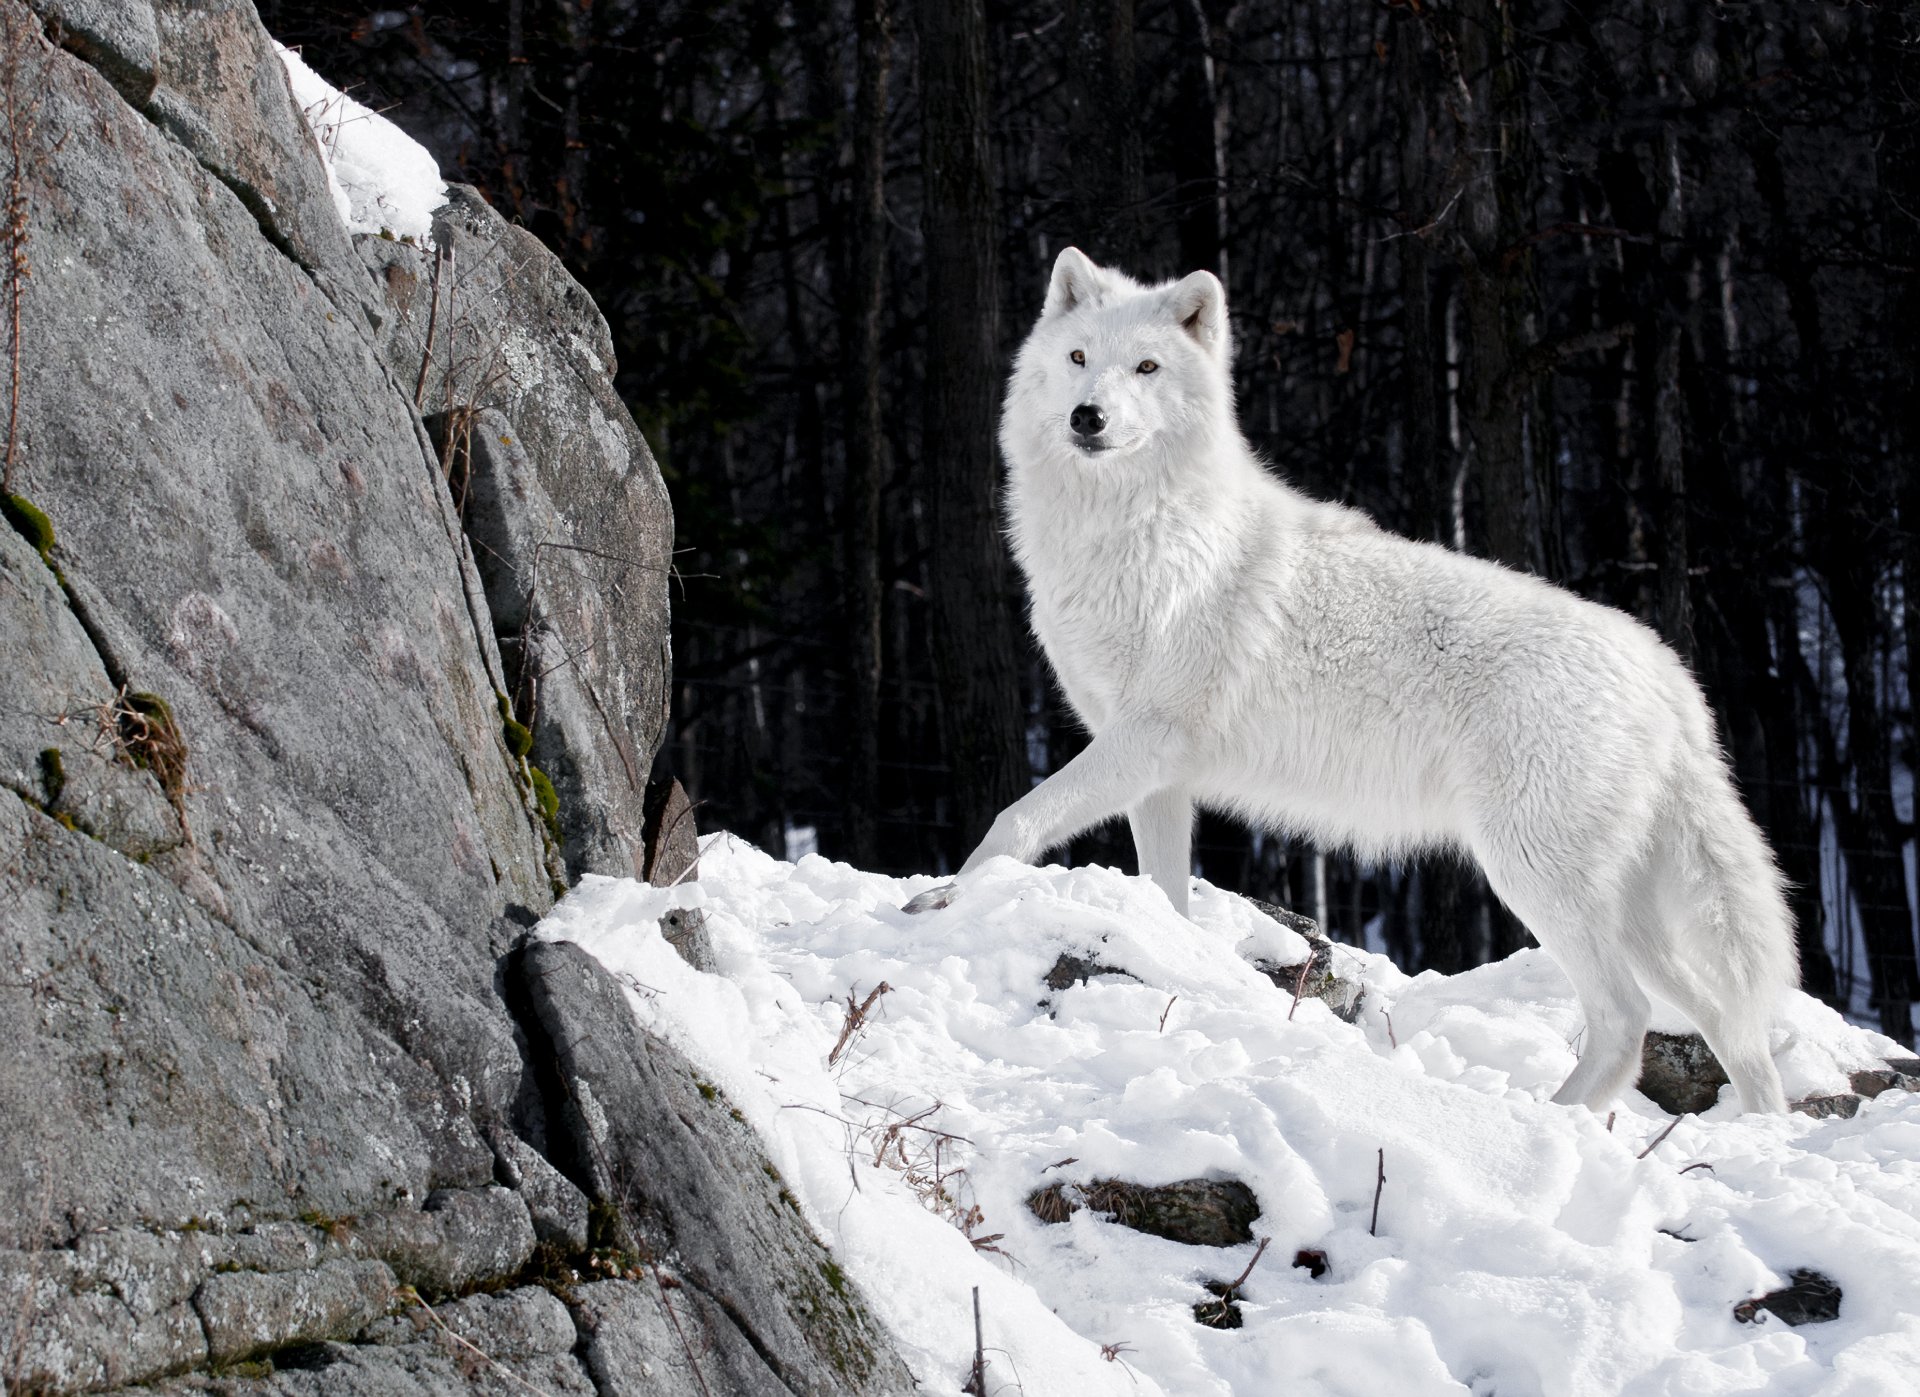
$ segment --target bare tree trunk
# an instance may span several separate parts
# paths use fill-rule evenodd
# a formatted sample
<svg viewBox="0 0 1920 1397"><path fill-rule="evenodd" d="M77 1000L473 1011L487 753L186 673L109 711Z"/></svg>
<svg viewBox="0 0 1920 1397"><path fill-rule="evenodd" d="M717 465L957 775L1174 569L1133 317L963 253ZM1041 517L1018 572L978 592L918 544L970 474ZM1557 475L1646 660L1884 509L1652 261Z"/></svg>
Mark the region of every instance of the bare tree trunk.
<svg viewBox="0 0 1920 1397"><path fill-rule="evenodd" d="M1231 128L1231 108L1218 57L1228 42L1241 7L1237 2L1210 14L1208 0L1183 0L1175 9L1187 50L1183 71L1182 131L1173 146L1180 202L1178 225L1181 254L1180 273L1199 268L1210 269L1229 286L1227 147Z"/></svg>
<svg viewBox="0 0 1920 1397"><path fill-rule="evenodd" d="M948 847L957 860L983 837L996 814L1029 786L1018 678L1020 650L1015 631L1008 571L995 509L998 468L995 435L999 375L996 201L992 176L982 0L924 0L918 11L927 311L924 462L932 478L933 526L930 598L933 658L942 698L942 726L954 783L953 838Z"/></svg>
<svg viewBox="0 0 1920 1397"><path fill-rule="evenodd" d="M1515 12L1525 0L1466 0L1459 13L1458 51L1461 76L1471 98L1464 136L1472 153L1472 172L1461 195L1463 295L1468 335L1468 357L1462 404L1468 441L1480 486L1486 555L1517 569L1542 572L1537 506L1529 489L1525 414L1530 376L1526 363L1537 317L1531 251L1525 240L1531 229L1532 144L1527 135L1525 77L1514 49Z"/></svg>
<svg viewBox="0 0 1920 1397"><path fill-rule="evenodd" d="M1450 537L1452 452L1443 452L1440 389L1445 356L1434 315L1431 241L1439 157L1433 142L1435 66L1423 19L1409 11L1396 22L1393 56L1397 96L1402 120L1398 160L1398 190L1402 228L1396 241L1401 279L1405 390L1401 398L1405 417L1405 459L1403 467L1415 538L1444 540Z"/></svg>
<svg viewBox="0 0 1920 1397"><path fill-rule="evenodd" d="M861 868L874 867L879 853L877 836L882 604L879 568L881 490L885 472L885 442L880 377L887 241L885 178L888 94L892 52L892 0L856 0L857 49L854 130L854 198L850 218L852 241L852 304L848 350L847 478L844 528L850 639L850 716L852 724L845 811L848 857Z"/></svg>
<svg viewBox="0 0 1920 1397"><path fill-rule="evenodd" d="M1692 316L1694 295L1687 271L1680 263L1686 228L1679 139L1669 124L1654 143L1657 228L1664 251L1659 341L1653 360L1654 462L1663 546L1660 567L1660 621L1663 638L1691 665L1695 660L1687 522L1686 449L1681 381L1686 321Z"/></svg>
<svg viewBox="0 0 1920 1397"><path fill-rule="evenodd" d="M1109 261L1136 272L1145 253L1143 160L1138 119L1134 30L1136 0L1067 0L1066 31L1075 230L1072 239L1097 260Z"/></svg>

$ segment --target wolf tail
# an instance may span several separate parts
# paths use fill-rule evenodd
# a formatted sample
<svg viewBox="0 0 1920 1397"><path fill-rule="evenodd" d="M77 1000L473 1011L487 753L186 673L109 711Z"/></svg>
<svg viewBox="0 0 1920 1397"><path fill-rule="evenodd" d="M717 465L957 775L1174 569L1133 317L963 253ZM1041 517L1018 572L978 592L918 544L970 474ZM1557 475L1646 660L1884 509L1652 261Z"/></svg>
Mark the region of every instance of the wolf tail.
<svg viewBox="0 0 1920 1397"><path fill-rule="evenodd" d="M1673 1002L1695 1022L1721 1062L1749 1111L1785 1110L1785 1098L1767 1044L1778 993L1800 982L1796 938L1784 878L1765 839L1740 799L1727 763L1709 733L1707 745L1683 753L1670 794L1671 805L1656 860L1664 864L1662 918L1669 930L1672 958L1655 956L1649 988Z"/></svg>
<svg viewBox="0 0 1920 1397"><path fill-rule="evenodd" d="M1691 776L1679 794L1676 850L1693 893L1692 920L1706 963L1730 971L1741 990L1768 995L1800 983L1794 922L1786 899L1786 882L1764 837L1740 799L1725 758L1716 750L1694 755Z"/></svg>

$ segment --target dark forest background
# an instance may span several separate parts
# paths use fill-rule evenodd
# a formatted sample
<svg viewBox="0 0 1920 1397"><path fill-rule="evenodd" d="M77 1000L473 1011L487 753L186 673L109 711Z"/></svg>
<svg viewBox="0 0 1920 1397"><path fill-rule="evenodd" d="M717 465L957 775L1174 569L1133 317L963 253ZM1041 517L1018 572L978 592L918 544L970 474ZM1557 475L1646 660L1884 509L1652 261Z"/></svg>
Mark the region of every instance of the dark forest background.
<svg viewBox="0 0 1920 1397"><path fill-rule="evenodd" d="M1362 506L1388 527L1522 567L1648 620L1686 657L1712 697L1743 789L1793 881L1807 987L1911 1042L1919 989L1912 904L1914 686L1904 638L1920 626L1920 418L1914 407L1920 297L1920 7L1911 4L1501 0L790 0L466 0L378 11L339 0L262 0L269 27L560 252L612 322L624 392L671 482L678 518L672 766L701 803L703 825L896 872L953 867L999 808L1082 743L1023 630L1020 592L994 521L996 396L1009 352L1037 313L1052 255L1069 242L1146 277L1212 268L1230 289L1244 428L1275 469L1308 491ZM1453 970L1507 952L1522 936L1471 871L1444 859L1376 869L1207 817L1196 855L1211 880L1323 915L1338 936L1375 939L1407 966ZM1085 837L1070 856L1132 865L1123 831Z"/></svg>

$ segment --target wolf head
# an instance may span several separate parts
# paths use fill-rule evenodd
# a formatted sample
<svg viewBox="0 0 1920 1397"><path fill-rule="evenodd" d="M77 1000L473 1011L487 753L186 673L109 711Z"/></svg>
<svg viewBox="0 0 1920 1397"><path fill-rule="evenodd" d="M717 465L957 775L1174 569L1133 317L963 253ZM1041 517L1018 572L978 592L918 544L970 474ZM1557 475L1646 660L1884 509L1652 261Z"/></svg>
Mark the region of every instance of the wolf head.
<svg viewBox="0 0 1920 1397"><path fill-rule="evenodd" d="M1124 470L1187 456L1223 425L1232 432L1231 353L1224 289L1212 274L1201 270L1168 285L1146 286L1117 271L1099 267L1076 248L1066 248L1055 261L1041 318L1018 355L1009 387L1002 427L1002 444L1015 464L1050 462L1063 469Z"/></svg>

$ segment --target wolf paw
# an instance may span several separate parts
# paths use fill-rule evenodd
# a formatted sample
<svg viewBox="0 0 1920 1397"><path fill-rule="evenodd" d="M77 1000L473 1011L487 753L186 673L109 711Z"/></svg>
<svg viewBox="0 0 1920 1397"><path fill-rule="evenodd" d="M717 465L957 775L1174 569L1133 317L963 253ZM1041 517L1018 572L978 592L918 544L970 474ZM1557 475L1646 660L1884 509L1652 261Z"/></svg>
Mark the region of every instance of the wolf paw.
<svg viewBox="0 0 1920 1397"><path fill-rule="evenodd" d="M951 904L957 895L958 885L951 882L925 891L913 897L903 906L902 911L909 914L915 914L942 909Z"/></svg>

